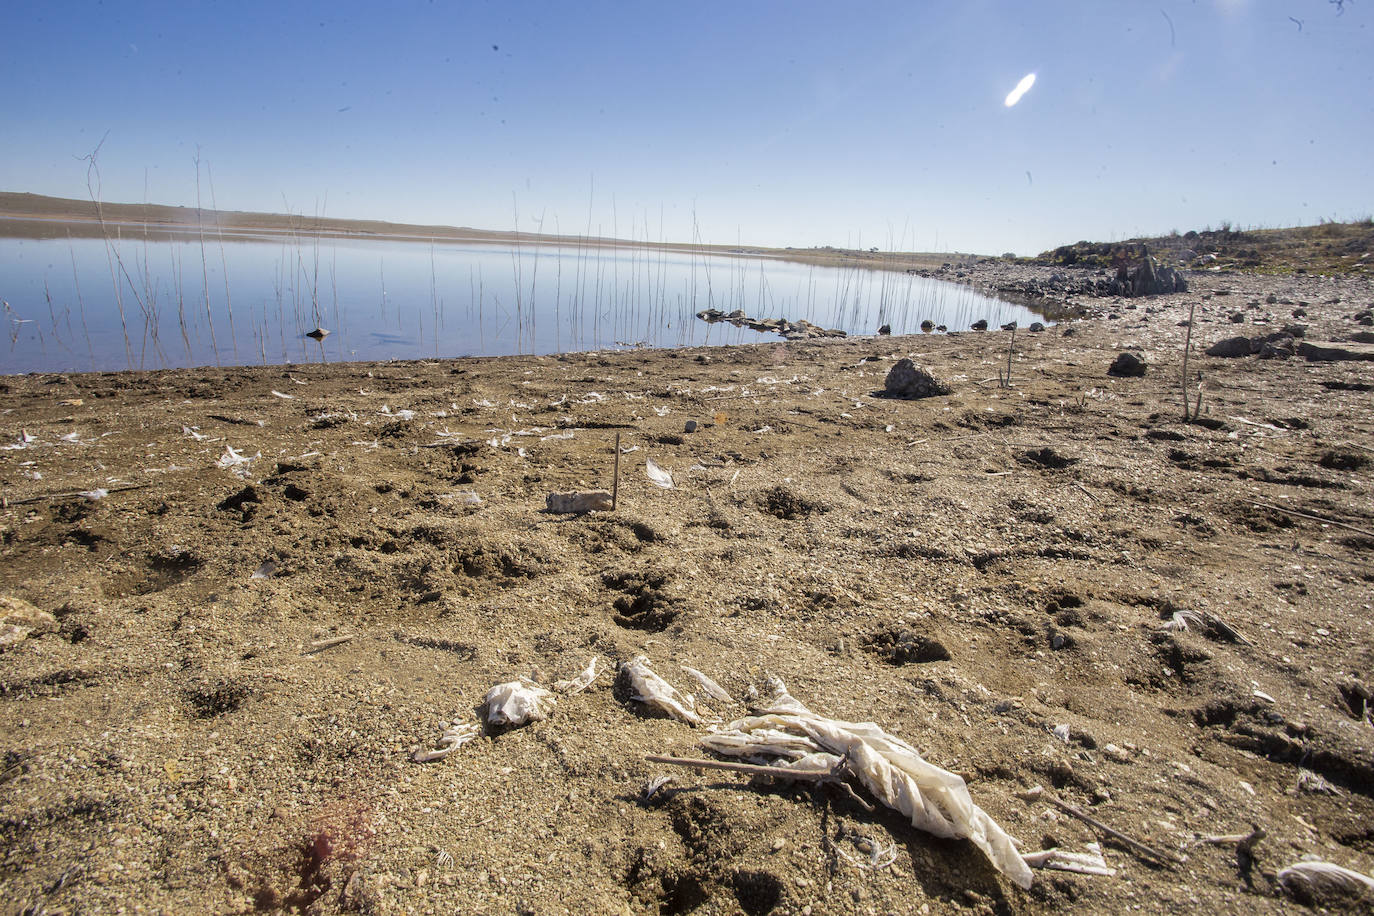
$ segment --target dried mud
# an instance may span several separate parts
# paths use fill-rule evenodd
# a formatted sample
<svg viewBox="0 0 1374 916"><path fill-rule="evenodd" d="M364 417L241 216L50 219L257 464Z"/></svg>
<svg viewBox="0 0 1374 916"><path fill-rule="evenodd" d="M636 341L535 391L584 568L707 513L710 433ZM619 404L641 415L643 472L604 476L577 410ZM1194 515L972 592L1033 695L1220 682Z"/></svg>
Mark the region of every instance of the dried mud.
<svg viewBox="0 0 1374 916"><path fill-rule="evenodd" d="M54 614L59 625L0 653L0 899L6 912L974 913L1283 912L1299 908L1276 888L1274 872L1308 854L1367 872L1374 866L1374 731L1368 719L1374 595L1371 364L1200 357L1200 347L1236 333L1275 330L1302 306L1309 340L1345 340L1374 299L1367 281L1193 275L1191 295L1077 304L1097 317L1015 336L1010 389L997 386L1012 337L1003 332L521 358L0 378L0 441L17 446L0 452L0 590ZM549 720L480 737L441 762L412 763L454 719L470 721L489 686L524 675L546 683L643 653L681 690L695 686L678 665L699 667L737 697L771 671L817 713L879 723L968 780L973 798L1025 845L1081 850L1095 832L1022 791L1039 784L1149 845L1189 856L1181 868L1152 863L1105 838L1113 878L1039 871L1029 892L1010 886L968 843L936 839L828 791L646 764L646 753L698 754L692 727L645 713L609 675L561 702ZM542 512L548 492L610 487L614 436L625 446L617 512L563 517ZM878 397L887 369L905 355L952 387L949 395L909 401ZM1188 304L1198 303L1191 365L1204 374L1203 423L1182 422L1180 363ZM1252 860L1196 837L1244 832L1266 829ZM1144 354L1143 378L1107 377L1119 350ZM1213 615L1242 639L1217 626L1167 627L1179 611ZM873 845L896 845L891 867L857 868ZM646 456L673 473L671 491L646 480ZM968 282L1013 282L986 264ZM675 779L646 802L644 785L662 774ZM252 461L221 468L227 445ZM745 708L709 701L728 720Z"/></svg>

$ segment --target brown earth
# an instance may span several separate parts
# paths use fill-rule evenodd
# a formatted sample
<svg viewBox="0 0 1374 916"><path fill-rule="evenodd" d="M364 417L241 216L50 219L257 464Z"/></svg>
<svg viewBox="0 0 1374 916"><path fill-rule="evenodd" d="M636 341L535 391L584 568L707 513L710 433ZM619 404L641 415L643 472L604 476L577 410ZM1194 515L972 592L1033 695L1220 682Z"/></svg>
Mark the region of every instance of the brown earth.
<svg viewBox="0 0 1374 916"><path fill-rule="evenodd" d="M1374 864L1374 731L1369 722L1374 531L1372 364L1192 357L1204 380L1202 423L1183 423L1179 380L1186 308L1197 303L1194 345L1277 329L1301 306L1309 339L1340 341L1364 330L1353 316L1374 303L1368 280L1193 274L1193 294L1098 304L1115 315L1015 335L1009 389L997 385L1012 339L1007 332L519 358L0 378L0 591L56 617L0 656L0 893L5 912L962 913L1285 912L1300 908L1276 886L1275 872L1308 854L1368 873ZM490 686L524 675L546 683L643 653L678 688L693 686L679 665L704 669L737 698L772 672L817 713L876 722L967 779L973 798L1029 850L1101 841L1113 878L1039 870L1029 892L1012 886L966 841L938 840L834 792L646 763L645 754L701 755L691 726L648 714L611 675L561 702L550 720L483 736L437 763L412 763L454 719L472 723ZM624 448L618 511L577 517L542 512L548 492L609 486L616 433ZM1038 785L1187 864L1156 863L1023 792ZM907 355L952 387L952 394L911 402L875 396L894 361ZM1251 858L1198 837L1251 832L1267 831ZM1109 378L1107 368L1124 348L1144 355L1144 377ZM650 485L646 456L673 472L674 490ZM860 868L873 845L896 848L890 867ZM983 264L966 281L998 286L1000 265ZM1180 631L1166 625L1182 611L1211 615ZM644 785L662 774L675 781L646 802ZM228 446L252 461L221 468ZM726 720L744 705L709 703Z"/></svg>

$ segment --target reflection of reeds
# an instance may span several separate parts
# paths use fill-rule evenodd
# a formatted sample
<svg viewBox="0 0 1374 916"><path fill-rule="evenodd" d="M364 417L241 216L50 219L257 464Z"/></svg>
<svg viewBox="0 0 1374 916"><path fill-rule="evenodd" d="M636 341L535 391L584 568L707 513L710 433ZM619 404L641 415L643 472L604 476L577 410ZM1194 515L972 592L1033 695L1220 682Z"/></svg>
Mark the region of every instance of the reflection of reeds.
<svg viewBox="0 0 1374 916"><path fill-rule="evenodd" d="M220 366L220 361L208 289L208 268L205 251L205 241L204 236L200 178L200 156L198 146L194 160L196 172L197 212L197 224L202 265L202 291L211 343L216 366Z"/></svg>
<svg viewBox="0 0 1374 916"><path fill-rule="evenodd" d="M209 162L206 166L207 178L212 199L212 207L215 213L216 233L219 247L225 291L227 316L231 338L231 347L236 362L237 360L237 336L235 331L232 304L221 222L214 189L213 178Z"/></svg>
<svg viewBox="0 0 1374 916"><path fill-rule="evenodd" d="M81 291L72 238L68 230L67 235L73 274L74 286L77 297L83 332L86 340L91 361L91 368L93 372L96 367L96 362L93 349L93 345L88 328L84 303L84 298Z"/></svg>

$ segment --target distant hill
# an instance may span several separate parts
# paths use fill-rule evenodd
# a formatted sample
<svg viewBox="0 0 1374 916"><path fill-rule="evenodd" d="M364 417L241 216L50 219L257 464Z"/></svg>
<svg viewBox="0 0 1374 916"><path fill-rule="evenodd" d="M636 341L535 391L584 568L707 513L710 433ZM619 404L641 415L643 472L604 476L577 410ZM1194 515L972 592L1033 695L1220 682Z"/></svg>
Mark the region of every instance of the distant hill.
<svg viewBox="0 0 1374 916"><path fill-rule="evenodd" d="M1330 274L1347 273L1374 273L1374 218L1351 223L1324 222L1319 225L1293 228L1239 230L1224 224L1221 228L1107 243L1082 241L1054 249L1031 259L1035 263L1113 268L1123 263L1135 263L1146 253L1164 263L1178 268L1239 270L1265 272Z"/></svg>

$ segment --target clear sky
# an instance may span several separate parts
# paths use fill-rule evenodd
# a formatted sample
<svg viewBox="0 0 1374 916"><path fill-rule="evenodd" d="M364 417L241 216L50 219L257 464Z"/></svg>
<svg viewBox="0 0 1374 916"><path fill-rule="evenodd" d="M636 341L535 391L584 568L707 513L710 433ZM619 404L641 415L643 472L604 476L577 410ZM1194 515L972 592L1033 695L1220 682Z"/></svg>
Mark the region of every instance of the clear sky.
<svg viewBox="0 0 1374 916"><path fill-rule="evenodd" d="M211 177L218 206L491 228L553 231L691 240L695 221L705 242L1032 253L1082 238L1107 239L1217 225L1274 226L1370 216L1374 204L1374 0L1261 0L845 2L537 3L286 2L121 2L102 4L10 3L0 15L0 189L86 197L86 155L105 137L99 156L104 200L195 205L197 147L207 207ZM1004 106L1007 94L1030 72L1037 80L1016 106Z"/></svg>

